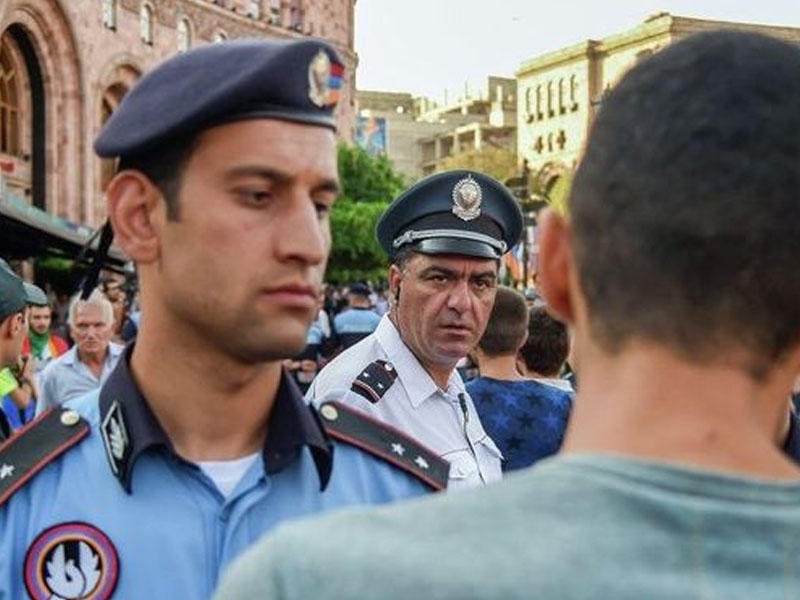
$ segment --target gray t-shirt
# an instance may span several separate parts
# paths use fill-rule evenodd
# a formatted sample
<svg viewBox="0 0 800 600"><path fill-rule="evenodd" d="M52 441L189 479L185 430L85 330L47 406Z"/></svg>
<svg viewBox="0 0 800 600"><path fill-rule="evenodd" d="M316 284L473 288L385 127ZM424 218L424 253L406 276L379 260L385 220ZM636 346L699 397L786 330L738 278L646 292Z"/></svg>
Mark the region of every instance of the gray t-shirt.
<svg viewBox="0 0 800 600"><path fill-rule="evenodd" d="M328 598L435 599L587 598L646 599L706 598L759 600L800 598L800 483L784 484L622 458L574 455L553 457L485 489L409 502L386 509L350 511L280 528L276 534L254 546L230 571L215 599L324 599Z"/></svg>

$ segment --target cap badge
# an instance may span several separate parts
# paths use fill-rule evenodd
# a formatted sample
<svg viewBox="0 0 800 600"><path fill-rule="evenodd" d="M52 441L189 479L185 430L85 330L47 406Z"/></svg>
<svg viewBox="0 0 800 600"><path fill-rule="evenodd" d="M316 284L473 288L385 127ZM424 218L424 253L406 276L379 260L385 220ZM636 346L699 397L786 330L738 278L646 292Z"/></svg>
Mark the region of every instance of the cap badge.
<svg viewBox="0 0 800 600"><path fill-rule="evenodd" d="M330 88L329 83L331 72L331 62L329 56L323 50L319 50L309 65L309 98L315 105L321 108L328 104Z"/></svg>
<svg viewBox="0 0 800 600"><path fill-rule="evenodd" d="M481 213L480 207L482 199L482 190L476 181L470 175L468 177L457 182L452 191L453 204L452 212L464 221L468 221L477 218Z"/></svg>

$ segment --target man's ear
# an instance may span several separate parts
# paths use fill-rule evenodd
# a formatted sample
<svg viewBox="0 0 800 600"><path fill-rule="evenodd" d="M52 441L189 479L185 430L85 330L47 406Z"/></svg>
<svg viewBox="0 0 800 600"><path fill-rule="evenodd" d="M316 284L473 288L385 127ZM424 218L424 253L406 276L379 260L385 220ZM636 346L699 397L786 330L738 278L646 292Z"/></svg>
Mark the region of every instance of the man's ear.
<svg viewBox="0 0 800 600"><path fill-rule="evenodd" d="M397 265L393 264L390 266L389 277L389 286L391 297L395 304L399 299L400 288L403 277L402 272Z"/></svg>
<svg viewBox="0 0 800 600"><path fill-rule="evenodd" d="M562 320L571 324L576 316L572 288L577 280L573 273L574 267L571 227L565 219L550 209L546 209L539 217L539 251L537 275L541 290L550 310Z"/></svg>
<svg viewBox="0 0 800 600"><path fill-rule="evenodd" d="M115 175L106 191L109 215L115 234L116 243L137 263L148 263L158 259L161 228L166 217L165 206L158 188L141 172L134 170L124 170Z"/></svg>

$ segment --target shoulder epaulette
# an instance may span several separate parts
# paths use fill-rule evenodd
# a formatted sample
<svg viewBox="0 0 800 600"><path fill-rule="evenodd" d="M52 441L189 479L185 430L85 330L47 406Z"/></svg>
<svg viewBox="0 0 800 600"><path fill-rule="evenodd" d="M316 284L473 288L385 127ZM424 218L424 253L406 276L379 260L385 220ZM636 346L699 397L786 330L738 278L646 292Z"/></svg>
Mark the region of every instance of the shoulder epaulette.
<svg viewBox="0 0 800 600"><path fill-rule="evenodd" d="M371 363L364 369L361 372L351 385L351 391L360 395L372 403L377 403L394 383L397 378L397 373L392 364L384 360L379 359Z"/></svg>
<svg viewBox="0 0 800 600"><path fill-rule="evenodd" d="M319 413L326 431L331 438L347 444L355 446L409 473L422 481L434 490L438 491L446 488L449 476L450 463L406 434L359 411L335 401L327 401L320 406Z"/></svg>
<svg viewBox="0 0 800 600"><path fill-rule="evenodd" d="M33 421L15 433L0 446L0 507L4 504L13 494L51 462L88 435L90 428L89 423L74 410L57 407L49 409Z"/></svg>

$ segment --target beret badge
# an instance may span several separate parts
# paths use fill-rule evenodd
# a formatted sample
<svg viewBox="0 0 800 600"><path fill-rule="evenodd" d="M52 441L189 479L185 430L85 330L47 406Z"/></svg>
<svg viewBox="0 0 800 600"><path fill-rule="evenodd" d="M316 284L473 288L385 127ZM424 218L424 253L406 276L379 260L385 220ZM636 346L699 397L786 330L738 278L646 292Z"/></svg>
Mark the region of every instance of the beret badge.
<svg viewBox="0 0 800 600"><path fill-rule="evenodd" d="M452 192L453 205L452 212L458 217L465 221L467 221L477 218L481 213L480 207L482 199L482 192L480 186L470 175L468 177L457 182L454 186Z"/></svg>
<svg viewBox="0 0 800 600"><path fill-rule="evenodd" d="M331 81L332 77L332 67L329 55L320 49L309 64L308 74L309 86L309 99L317 106L321 108L336 102L332 97Z"/></svg>

